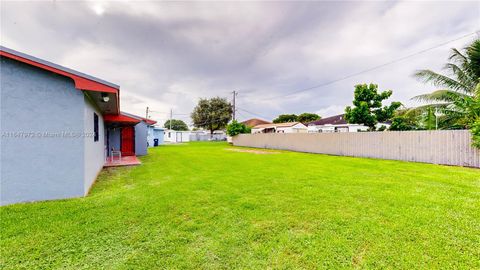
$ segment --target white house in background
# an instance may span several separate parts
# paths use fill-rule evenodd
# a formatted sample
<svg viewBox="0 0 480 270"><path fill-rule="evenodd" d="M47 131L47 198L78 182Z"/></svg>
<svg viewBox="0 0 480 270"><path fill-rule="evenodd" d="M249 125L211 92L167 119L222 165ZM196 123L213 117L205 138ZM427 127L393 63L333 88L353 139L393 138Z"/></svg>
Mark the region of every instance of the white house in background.
<svg viewBox="0 0 480 270"><path fill-rule="evenodd" d="M289 122L285 123L280 123L264 124L258 125L252 128L251 132L252 134L257 133L307 133L308 129L305 125L299 122Z"/></svg>
<svg viewBox="0 0 480 270"><path fill-rule="evenodd" d="M226 136L225 131L220 130L216 130L213 134L210 134L210 131L203 130L191 131L178 131L166 129L164 136L164 141L166 142L177 143L195 141L221 141L226 140Z"/></svg>
<svg viewBox="0 0 480 270"><path fill-rule="evenodd" d="M341 113L340 115L330 116L332 117L325 118L308 123L308 133L319 133L342 132L355 132L368 131L369 127L364 125L358 124L350 124L344 119L345 115ZM385 126L386 128L390 127L390 123L379 123L375 126L378 128Z"/></svg>
<svg viewBox="0 0 480 270"><path fill-rule="evenodd" d="M165 131L164 137L164 141L167 142L175 143L188 142L190 141L190 137L191 131L179 131L167 129Z"/></svg>

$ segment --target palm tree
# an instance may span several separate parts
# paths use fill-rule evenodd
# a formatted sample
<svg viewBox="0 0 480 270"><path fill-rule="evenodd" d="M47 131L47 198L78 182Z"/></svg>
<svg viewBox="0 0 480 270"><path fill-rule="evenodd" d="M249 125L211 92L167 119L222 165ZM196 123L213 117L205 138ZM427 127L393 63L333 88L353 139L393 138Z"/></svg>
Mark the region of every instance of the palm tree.
<svg viewBox="0 0 480 270"><path fill-rule="evenodd" d="M439 120L439 126L443 128L467 128L474 119L471 119L471 105L480 100L480 39L477 39L464 49L463 52L453 48L448 62L444 68L448 74L442 74L429 70L419 70L413 75L426 83L431 83L436 86L441 88L431 93L420 95L412 98L419 101L426 102L429 104L415 108L415 110L423 111L429 113L432 109L437 110L442 114Z"/></svg>

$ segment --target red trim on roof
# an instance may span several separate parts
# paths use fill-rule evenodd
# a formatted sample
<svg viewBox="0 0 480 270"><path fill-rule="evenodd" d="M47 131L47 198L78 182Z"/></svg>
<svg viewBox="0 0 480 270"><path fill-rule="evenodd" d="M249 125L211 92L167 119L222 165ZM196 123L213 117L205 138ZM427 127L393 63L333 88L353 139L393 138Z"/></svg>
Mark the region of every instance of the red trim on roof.
<svg viewBox="0 0 480 270"><path fill-rule="evenodd" d="M24 58L4 51L0 51L0 55L34 66L68 77L74 80L75 88L81 90L103 92L114 93L118 95L119 89L97 82L74 74L58 69L53 67Z"/></svg>
<svg viewBox="0 0 480 270"><path fill-rule="evenodd" d="M107 114L103 116L105 122L108 123L127 123L136 124L142 122L139 119L128 116L121 114L116 115L112 114Z"/></svg>
<svg viewBox="0 0 480 270"><path fill-rule="evenodd" d="M144 118L141 119L144 121L149 125L153 125L157 123L158 122L150 119Z"/></svg>

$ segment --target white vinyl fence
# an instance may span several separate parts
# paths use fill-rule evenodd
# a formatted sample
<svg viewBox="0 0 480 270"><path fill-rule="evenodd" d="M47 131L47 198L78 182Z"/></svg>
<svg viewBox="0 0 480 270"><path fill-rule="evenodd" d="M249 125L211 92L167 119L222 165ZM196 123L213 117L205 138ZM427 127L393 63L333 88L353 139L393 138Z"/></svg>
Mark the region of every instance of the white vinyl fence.
<svg viewBox="0 0 480 270"><path fill-rule="evenodd" d="M284 134L279 133L261 134L242 134L234 137L232 143L236 146L289 150L294 151L345 156L364 157L429 163L473 167L480 167L480 150L471 146L471 133L467 130L443 130L441 131L399 131L377 132L335 133L306 133Z"/></svg>
<svg viewBox="0 0 480 270"><path fill-rule="evenodd" d="M191 133L189 139L190 137L190 141L222 141L226 140L226 135L224 134L205 134Z"/></svg>

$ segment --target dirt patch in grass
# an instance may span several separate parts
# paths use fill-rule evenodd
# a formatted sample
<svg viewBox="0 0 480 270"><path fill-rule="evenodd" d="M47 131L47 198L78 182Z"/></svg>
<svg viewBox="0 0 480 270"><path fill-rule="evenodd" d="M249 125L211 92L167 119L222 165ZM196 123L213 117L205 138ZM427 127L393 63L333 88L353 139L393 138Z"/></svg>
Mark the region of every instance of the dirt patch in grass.
<svg viewBox="0 0 480 270"><path fill-rule="evenodd" d="M229 151L240 152L256 154L278 154L281 152L271 151L258 150L250 149L243 149L231 148L227 148L225 149Z"/></svg>

